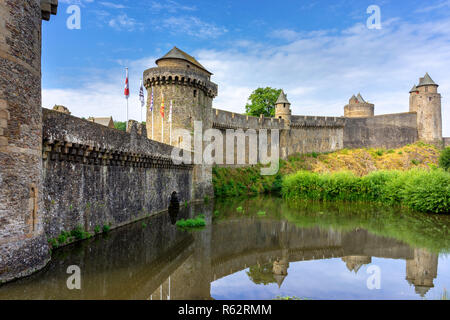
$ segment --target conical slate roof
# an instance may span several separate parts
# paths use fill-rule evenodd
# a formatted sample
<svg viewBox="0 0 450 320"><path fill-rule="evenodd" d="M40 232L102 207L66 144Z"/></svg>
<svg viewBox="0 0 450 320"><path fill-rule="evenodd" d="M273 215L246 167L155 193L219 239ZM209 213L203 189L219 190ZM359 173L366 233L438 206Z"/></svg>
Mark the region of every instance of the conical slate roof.
<svg viewBox="0 0 450 320"><path fill-rule="evenodd" d="M287 99L287 97L283 90L282 90L276 102L276 104L290 104L290 103Z"/></svg>
<svg viewBox="0 0 450 320"><path fill-rule="evenodd" d="M425 86L430 85L438 86L432 79L427 72L426 75L422 78L420 78L420 82L418 86L417 87Z"/></svg>
<svg viewBox="0 0 450 320"><path fill-rule="evenodd" d="M360 103L366 103L366 102L362 97L360 93L358 93L357 98L357 99L359 102Z"/></svg>
<svg viewBox="0 0 450 320"><path fill-rule="evenodd" d="M173 47L169 52L162 57L157 60L156 61L157 65L159 61L166 59L179 59L187 61L193 64L211 74L208 70L199 63L196 59L185 52L176 47Z"/></svg>
<svg viewBox="0 0 450 320"><path fill-rule="evenodd" d="M409 93L416 92L417 90L418 92L417 87L415 84L410 91Z"/></svg>

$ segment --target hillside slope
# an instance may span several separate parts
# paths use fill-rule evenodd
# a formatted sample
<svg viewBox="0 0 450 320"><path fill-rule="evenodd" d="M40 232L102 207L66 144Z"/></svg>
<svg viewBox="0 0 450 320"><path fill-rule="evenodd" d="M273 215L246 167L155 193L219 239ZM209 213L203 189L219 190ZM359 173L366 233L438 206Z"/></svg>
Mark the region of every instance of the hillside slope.
<svg viewBox="0 0 450 320"><path fill-rule="evenodd" d="M306 170L321 173L329 173L343 171L350 171L361 177L375 170L409 170L415 168L426 168L437 167L440 152L436 147L419 142L401 148L392 150L378 149L344 149L333 153L319 154L294 155L285 160L281 160L279 173L274 176L260 176L260 166L256 166L244 168L222 168L214 167L213 172L213 182L216 196L235 196L268 192L280 192L282 177L300 170Z"/></svg>

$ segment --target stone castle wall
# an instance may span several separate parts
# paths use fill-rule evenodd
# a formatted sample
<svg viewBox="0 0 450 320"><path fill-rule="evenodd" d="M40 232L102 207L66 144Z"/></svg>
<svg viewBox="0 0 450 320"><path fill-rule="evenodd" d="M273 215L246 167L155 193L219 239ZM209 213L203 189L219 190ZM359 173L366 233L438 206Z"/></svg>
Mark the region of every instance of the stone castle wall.
<svg viewBox="0 0 450 320"><path fill-rule="evenodd" d="M374 148L394 148L403 146L418 141L417 120L417 113L400 113L394 114L381 115L367 118L348 118L345 120L344 135L344 148L361 148L365 147Z"/></svg>
<svg viewBox="0 0 450 320"><path fill-rule="evenodd" d="M289 156L298 153L325 152L335 151L343 148L343 129L345 122L344 118L332 117L302 116L292 116L289 125L285 120L277 118L257 117L239 114L217 109L213 109L213 128L221 130L224 137L224 155L226 151L226 143L225 134L227 129L231 129L235 130L242 129L244 132L250 129L255 130L258 134L259 130L266 129L268 134L268 149L271 149L270 136L271 130L279 130L280 138L280 157L284 159ZM247 137L246 142L246 161L248 164L248 143L249 139ZM236 159L238 151L235 144L234 154Z"/></svg>
<svg viewBox="0 0 450 320"><path fill-rule="evenodd" d="M176 191L181 201L190 201L192 197L192 179L193 165L174 165L170 157L173 147L150 140L138 134L136 126L127 133L54 111L44 109L43 148L43 206L45 211L44 224L47 238L55 238L63 231L70 231L80 225L87 231L93 232L96 226L110 225L117 227L168 209L171 192Z"/></svg>
<svg viewBox="0 0 450 320"><path fill-rule="evenodd" d="M46 264L50 257L46 239L44 235L42 199L43 192L41 179L42 163L41 155L42 143L41 102L41 15L49 14L56 9L50 2L37 0L1 0L0 5L0 282L28 275Z"/></svg>

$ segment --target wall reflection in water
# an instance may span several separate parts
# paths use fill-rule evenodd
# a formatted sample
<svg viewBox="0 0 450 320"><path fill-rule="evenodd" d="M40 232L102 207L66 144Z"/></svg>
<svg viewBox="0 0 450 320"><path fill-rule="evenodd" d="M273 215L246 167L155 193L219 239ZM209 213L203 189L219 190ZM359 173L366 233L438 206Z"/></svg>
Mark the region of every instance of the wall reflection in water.
<svg viewBox="0 0 450 320"><path fill-rule="evenodd" d="M362 266L372 264L372 258L399 259L406 261L405 278L400 281L407 281L415 287L418 297L423 296L434 286L434 281L438 276L438 253L429 249L419 248L395 237L376 235L367 228L353 226L342 229L338 220L324 226L321 222L327 219L314 216L308 223L295 221L284 210L303 213L297 209L289 209L277 199L268 198L264 202L271 201L272 208L266 208L267 214L263 218L251 211L259 209L261 198L244 202L244 213L236 213L236 203L209 204L195 205L150 218L145 224L139 223L112 232L107 235L55 251L53 260L46 269L30 277L0 287L0 299L162 299L211 299L211 283L245 269L249 279L257 284L275 284L280 288L288 277L291 263L305 261L317 261L338 257L351 273L358 273ZM195 216L200 213L206 214L207 227L199 231L189 232L178 230L174 223L177 219ZM79 265L82 273L82 290L67 290L66 281L69 276L66 272L69 265ZM386 218L381 214L372 216L371 224Z"/></svg>

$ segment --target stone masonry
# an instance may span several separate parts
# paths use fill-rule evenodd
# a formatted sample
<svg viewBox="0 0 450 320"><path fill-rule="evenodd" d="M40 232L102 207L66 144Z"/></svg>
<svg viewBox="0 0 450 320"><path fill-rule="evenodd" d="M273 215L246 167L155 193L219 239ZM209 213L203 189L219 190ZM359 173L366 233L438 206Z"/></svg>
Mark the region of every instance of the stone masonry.
<svg viewBox="0 0 450 320"><path fill-rule="evenodd" d="M421 140L439 145L449 144L450 138L442 138L441 97L437 90L438 86L427 73L411 91L409 113L374 116L374 105L366 102L361 95L352 97L345 108L345 117L292 116L290 103L284 91L278 98L275 118L253 117L211 108L219 87L211 81L212 74L194 58L176 47L156 62L158 66L144 71L144 83L148 93L148 107L146 128L130 120L127 133L71 116L65 112L43 110L41 104L41 22L57 12L58 0L0 0L0 283L25 276L45 266L50 258L48 240L63 231L70 231L79 226L91 233L97 226L108 225L115 228L167 209L170 195L176 190L180 201L194 201L213 196L211 164L179 165L173 163L170 157L175 146L181 146L183 141L171 138L171 130L183 129L193 132L195 121L202 121L202 132L213 128L223 132L232 129L253 130L257 132L280 130L280 156L284 158L297 153L326 152L347 148L366 147L395 147ZM172 126L167 122L172 105ZM199 140L195 142L205 148L207 142Z"/></svg>
<svg viewBox="0 0 450 320"><path fill-rule="evenodd" d="M6 281L29 274L45 265L50 257L43 226L42 189L41 173L42 169L41 51L41 19L49 19L51 14L56 12L57 1L21 0L0 0L0 187L0 282Z"/></svg>

